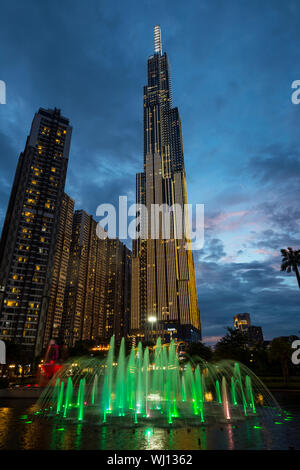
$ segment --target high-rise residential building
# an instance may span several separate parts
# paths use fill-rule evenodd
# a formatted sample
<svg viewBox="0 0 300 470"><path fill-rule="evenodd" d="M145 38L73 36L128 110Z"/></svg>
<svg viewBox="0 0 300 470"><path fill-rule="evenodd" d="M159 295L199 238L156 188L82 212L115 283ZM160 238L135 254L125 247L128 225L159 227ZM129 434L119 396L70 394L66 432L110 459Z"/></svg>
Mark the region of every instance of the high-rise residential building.
<svg viewBox="0 0 300 470"><path fill-rule="evenodd" d="M180 117L178 109L172 107L171 79L168 55L162 50L160 26L155 26L154 31L154 54L148 58L148 82L144 89L144 172L137 174L136 185L136 203L146 205L148 215L141 216L140 225L148 234L133 242L132 276L131 329L131 335L143 336L147 341L161 335L166 342L172 338L182 339L189 342L201 340L201 327L197 296L194 264L192 251L185 246L189 245L189 234L187 225L188 215L183 209L187 201L186 179ZM171 224L169 237L164 237L162 222L151 219L151 208L152 204L173 206L175 204L179 205L184 215L181 222L183 237L178 237L176 228L180 223L172 211L170 215ZM159 225L158 237L152 237L154 225Z"/></svg>
<svg viewBox="0 0 300 470"><path fill-rule="evenodd" d="M101 301L102 287L105 277L103 273L105 259L103 257L98 245L98 238L96 234L96 223L90 215L82 210L77 210L74 214L73 221L71 246L64 305L64 316L62 328L63 342L69 346L73 347L77 341L88 340L92 338L92 330L101 330L101 320L98 328L99 319L102 315L103 302Z"/></svg>
<svg viewBox="0 0 300 470"><path fill-rule="evenodd" d="M59 235L60 212L64 195L64 190L72 130L68 119L62 116L59 109L49 110L40 108L34 117L24 151L20 154L0 242L0 338L21 344L35 355L39 355L43 349L44 334L50 297L52 276L56 250L57 239Z"/></svg>
<svg viewBox="0 0 300 470"><path fill-rule="evenodd" d="M48 309L46 318L43 345L45 350L48 346L51 339L57 342L61 341L61 334L64 306L65 291L67 283L67 276L72 235L72 229L74 206L74 200L66 194L64 194L61 204L58 228L58 232L56 248L54 259Z"/></svg>
<svg viewBox="0 0 300 470"><path fill-rule="evenodd" d="M78 210L74 213L70 255L64 306L64 316L62 326L62 337L65 344L72 347L79 341L90 340L109 340L114 333L117 339L125 334L128 321L130 302L130 252L119 240L101 239L97 236L96 230L97 224L91 215L82 210Z"/></svg>
<svg viewBox="0 0 300 470"><path fill-rule="evenodd" d="M109 340L114 333L115 340L118 344L122 337L127 335L129 331L130 305L131 297L131 251L118 239L107 239L100 242L105 246L106 254L106 274L104 319L103 336L104 340Z"/></svg>

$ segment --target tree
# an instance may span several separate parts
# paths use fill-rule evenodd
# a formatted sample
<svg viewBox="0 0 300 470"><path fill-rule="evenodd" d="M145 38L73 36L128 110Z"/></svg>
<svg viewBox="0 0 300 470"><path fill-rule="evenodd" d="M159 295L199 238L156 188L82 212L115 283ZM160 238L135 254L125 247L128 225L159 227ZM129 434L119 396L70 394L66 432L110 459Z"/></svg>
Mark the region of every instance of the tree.
<svg viewBox="0 0 300 470"><path fill-rule="evenodd" d="M281 249L282 258L281 271L285 271L289 273L292 271L294 271L296 275L298 283L299 289L300 287L300 276L298 266L300 266L300 250L294 250L290 247L286 248L288 249Z"/></svg>
<svg viewBox="0 0 300 470"><path fill-rule="evenodd" d="M195 362L199 362L199 359L206 360L204 361L208 361L210 360L212 356L212 349L201 342L196 342L198 343L191 343L188 347L186 353L187 356L192 358L194 363Z"/></svg>
<svg viewBox="0 0 300 470"><path fill-rule="evenodd" d="M291 347L291 341L287 338L282 337L278 337L273 339L270 344L269 357L271 362L280 362L282 369L282 374L286 384L289 372L289 364L293 351Z"/></svg>
<svg viewBox="0 0 300 470"><path fill-rule="evenodd" d="M227 329L227 334L216 344L213 358L214 360L231 359L240 361L247 365L250 365L250 351L247 344L249 341L246 335L245 335L238 329L233 329L229 327Z"/></svg>

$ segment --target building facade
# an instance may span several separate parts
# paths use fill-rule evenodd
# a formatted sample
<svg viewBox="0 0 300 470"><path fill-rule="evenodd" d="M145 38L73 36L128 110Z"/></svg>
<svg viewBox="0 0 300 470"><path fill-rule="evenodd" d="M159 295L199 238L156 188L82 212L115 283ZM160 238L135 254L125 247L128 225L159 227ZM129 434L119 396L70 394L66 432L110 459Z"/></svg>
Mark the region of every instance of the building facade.
<svg viewBox="0 0 300 470"><path fill-rule="evenodd" d="M64 315L62 327L62 338L64 343L72 347L79 341L90 340L97 330L101 335L101 318L103 315L103 299L100 297L103 292L105 258L98 245L98 239L96 233L96 223L91 216L81 209L74 213L73 221L71 246L64 305Z"/></svg>
<svg viewBox="0 0 300 470"><path fill-rule="evenodd" d="M237 330L241 331L249 340L249 344L256 343L263 343L264 341L262 329L260 326L255 326L251 324L250 314L248 313L241 313L234 316L234 328Z"/></svg>
<svg viewBox="0 0 300 470"><path fill-rule="evenodd" d="M145 205L148 214L144 215L139 212L140 220L137 230L145 234L133 242L132 274L131 329L131 335L143 337L147 340L152 340L161 335L165 341L175 338L191 342L201 340L201 325L198 304L193 256L189 243L189 234L187 225L188 215L184 208L187 203L187 192L180 116L178 109L172 107L171 81L169 63L167 54L162 52L160 27L156 26L154 30L155 52L148 60L148 82L144 89L144 171L136 175L136 196L137 204ZM164 233L165 223L161 215L153 219L151 213L153 205L180 206L183 217L179 221L175 212L171 212L168 237ZM178 236L178 226L181 230L182 237Z"/></svg>
<svg viewBox="0 0 300 470"><path fill-rule="evenodd" d="M97 224L91 215L82 210L78 210L74 213L72 233L72 238L64 304L64 313L61 338L66 345L74 347L78 341L93 340L108 341L114 333L117 340L126 334L130 304L130 284L131 280L130 263L130 251L118 239L112 240L107 238L103 240L97 236Z"/></svg>
<svg viewBox="0 0 300 470"><path fill-rule="evenodd" d="M61 338L61 333L64 310L64 304L65 292L67 284L67 277L72 236L72 229L74 206L74 200L66 194L64 194L61 205L60 211L57 240L53 266L52 277L47 314L46 318L43 345L43 349L47 348L51 339L58 343Z"/></svg>
<svg viewBox="0 0 300 470"><path fill-rule="evenodd" d="M99 243L105 247L106 253L106 267L105 278L106 276L105 293L104 324L103 331L103 338L107 343L113 334L115 335L115 342L120 343L122 336L126 337L129 331L131 293L131 251L118 239L109 239L107 238Z"/></svg>
<svg viewBox="0 0 300 470"><path fill-rule="evenodd" d="M234 327L235 329L239 329L242 333L245 332L247 332L248 329L251 325L250 314L248 313L240 313L234 316Z"/></svg>
<svg viewBox="0 0 300 470"><path fill-rule="evenodd" d="M36 356L42 352L50 296L52 276L59 228L60 212L64 195L64 190L72 130L68 119L64 118L58 109L50 110L40 108L34 117L24 151L20 154L0 242L0 338L21 344Z"/></svg>

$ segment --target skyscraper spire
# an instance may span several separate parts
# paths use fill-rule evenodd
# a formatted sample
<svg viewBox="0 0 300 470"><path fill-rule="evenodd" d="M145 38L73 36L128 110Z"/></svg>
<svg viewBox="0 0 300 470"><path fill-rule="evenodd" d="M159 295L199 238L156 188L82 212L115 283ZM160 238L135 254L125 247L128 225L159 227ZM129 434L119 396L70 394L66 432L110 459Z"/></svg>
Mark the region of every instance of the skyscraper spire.
<svg viewBox="0 0 300 470"><path fill-rule="evenodd" d="M154 47L155 53L162 55L162 50L161 33L161 29L159 25L156 25L154 28Z"/></svg>

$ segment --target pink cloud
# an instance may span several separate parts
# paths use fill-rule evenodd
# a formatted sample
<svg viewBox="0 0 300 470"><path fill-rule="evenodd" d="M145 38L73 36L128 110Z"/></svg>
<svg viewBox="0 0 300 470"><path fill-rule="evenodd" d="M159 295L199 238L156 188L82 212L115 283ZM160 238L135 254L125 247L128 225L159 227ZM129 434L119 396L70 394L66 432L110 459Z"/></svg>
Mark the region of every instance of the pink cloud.
<svg viewBox="0 0 300 470"><path fill-rule="evenodd" d="M237 211L233 212L222 212L215 216L211 217L205 217L205 228L215 228L221 226L222 231L229 231L238 228L245 223L244 220L245 216L249 215L251 211Z"/></svg>
<svg viewBox="0 0 300 470"><path fill-rule="evenodd" d="M223 336L206 336L202 338L202 342L205 343L209 343L207 344L213 345L219 341L222 337Z"/></svg>
<svg viewBox="0 0 300 470"><path fill-rule="evenodd" d="M269 250L261 248L254 250L255 253L262 254L273 257L277 257L279 255L277 251L273 250Z"/></svg>

